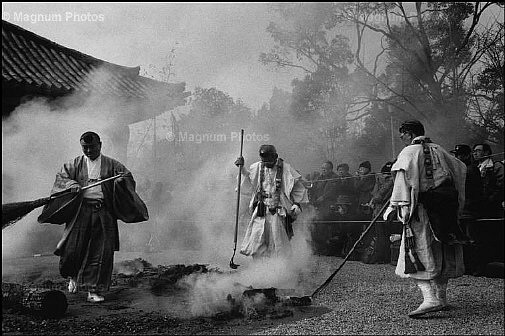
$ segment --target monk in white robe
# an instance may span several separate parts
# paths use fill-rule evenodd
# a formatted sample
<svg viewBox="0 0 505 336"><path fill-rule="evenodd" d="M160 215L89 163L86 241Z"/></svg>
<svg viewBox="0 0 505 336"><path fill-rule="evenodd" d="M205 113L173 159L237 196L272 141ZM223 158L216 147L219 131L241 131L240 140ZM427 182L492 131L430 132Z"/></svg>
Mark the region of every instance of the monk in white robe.
<svg viewBox="0 0 505 336"><path fill-rule="evenodd" d="M255 259L270 257L286 257L291 255L291 249L290 240L293 233L291 223L301 211L300 203L308 203L307 191L302 183L300 174L287 163L278 158L275 147L270 145L262 145L260 149L260 156L262 160L251 165L249 169L242 169L243 177L241 187L241 192L248 195L252 195L249 206L252 216L248 224L244 238L241 246L240 253L247 256L251 256ZM243 158L238 158L239 163L243 163Z"/></svg>
<svg viewBox="0 0 505 336"><path fill-rule="evenodd" d="M452 208L447 205L447 212L454 211L454 217L457 221L457 212L462 210L464 203L466 166L440 146L431 142L424 134L424 128L420 122L414 120L403 123L400 129L401 139L405 142L406 146L399 155L391 170L395 178L390 207L384 215L385 219L392 210L396 210L400 221L405 225L409 225L414 235L415 245L413 249L424 269L418 269L411 273L406 271L405 229L402 238L399 257L395 272L399 276L415 279L418 286L421 290L424 298L423 302L416 310L409 313L409 317L415 317L431 312L447 309L446 291L448 279L464 275L463 251L462 246L456 239L447 244L447 240L436 236L433 232L438 232L431 222L426 207L419 199L430 189L439 187L443 185L449 185L457 191L457 206ZM407 258L413 261L409 252ZM428 167L425 162L428 155Z"/></svg>

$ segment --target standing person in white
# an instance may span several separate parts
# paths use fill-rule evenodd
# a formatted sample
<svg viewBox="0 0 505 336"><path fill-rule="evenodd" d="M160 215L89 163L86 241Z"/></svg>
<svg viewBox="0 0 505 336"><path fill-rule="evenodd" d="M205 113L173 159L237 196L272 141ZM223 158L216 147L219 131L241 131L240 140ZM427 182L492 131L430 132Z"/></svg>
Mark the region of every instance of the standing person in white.
<svg viewBox="0 0 505 336"><path fill-rule="evenodd" d="M301 211L301 203L308 203L307 191L301 180L301 175L289 164L280 159L274 145L262 145L259 150L260 161L253 163L249 169L242 169L243 179L242 177L241 191L245 194L252 195L249 207L252 214L241 246L240 253L247 256L251 256L255 259L273 257L289 256L291 252L290 240L293 235L292 224ZM240 157L234 162L238 166L244 166L244 158Z"/></svg>
<svg viewBox="0 0 505 336"><path fill-rule="evenodd" d="M399 257L395 273L401 277L408 277L415 280L423 295L423 301L417 309L408 314L411 318L448 308L446 293L449 278L461 277L464 273L464 266L461 233L458 229L458 213L464 206L466 165L425 136L423 124L416 120L410 120L403 123L400 128L400 137L406 146L401 152L391 169L394 177L394 185L389 208L384 215L385 219L393 209L397 210L398 216L404 227Z"/></svg>

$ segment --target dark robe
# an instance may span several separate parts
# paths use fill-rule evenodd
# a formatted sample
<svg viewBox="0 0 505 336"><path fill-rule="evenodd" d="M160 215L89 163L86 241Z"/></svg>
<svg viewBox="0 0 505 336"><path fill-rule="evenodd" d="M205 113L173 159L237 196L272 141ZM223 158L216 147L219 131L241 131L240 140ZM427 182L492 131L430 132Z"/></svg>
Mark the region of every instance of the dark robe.
<svg viewBox="0 0 505 336"><path fill-rule="evenodd" d="M318 187L317 198L314 203L318 209L318 215L321 220L331 220L332 212L330 210L330 206L335 205L338 197L335 181L338 176L333 172L327 176L321 176L318 180L316 186Z"/></svg>
<svg viewBox="0 0 505 336"><path fill-rule="evenodd" d="M148 219L147 207L135 191L135 181L131 173L122 163L101 154L101 164L100 179L105 179L123 173L122 177L100 184L103 195L103 206L98 208L90 204L87 200L83 199L83 193L73 194L54 199L46 205L38 219L40 223L66 224L63 235L57 246L55 254L60 256L60 274L64 277L74 277L82 285L89 286L93 289L109 289L111 279L114 251L119 251L119 236L117 220L121 220L128 223L142 222ZM77 185L83 187L89 184L85 156L80 156L65 164L56 176L51 195L56 194Z"/></svg>
<svg viewBox="0 0 505 336"><path fill-rule="evenodd" d="M376 181L375 175L372 173L364 175L360 175L355 181L355 188L357 200L356 208L357 214L359 218L364 220L371 219L372 215L372 208L365 206L372 198L372 192L374 188Z"/></svg>

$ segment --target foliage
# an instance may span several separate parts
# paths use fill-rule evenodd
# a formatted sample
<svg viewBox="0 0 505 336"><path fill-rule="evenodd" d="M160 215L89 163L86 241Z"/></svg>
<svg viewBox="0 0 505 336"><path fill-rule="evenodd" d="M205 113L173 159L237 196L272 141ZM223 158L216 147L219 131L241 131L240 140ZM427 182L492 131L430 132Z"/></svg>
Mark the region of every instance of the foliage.
<svg viewBox="0 0 505 336"><path fill-rule="evenodd" d="M498 148L502 150L504 145L504 95L505 75L504 66L505 62L504 51L504 23L497 25L486 37L492 36L491 42L483 55L482 63L484 69L476 75L469 90L469 112L468 117L471 121L473 126L473 132L476 136L476 142L485 139L496 144Z"/></svg>
<svg viewBox="0 0 505 336"><path fill-rule="evenodd" d="M353 85L348 66L351 64L353 57L347 37L332 30L332 3L281 3L273 5L273 9L284 19L282 23L270 23L267 29L275 42L274 46L269 52L260 54L260 60L263 64L278 67L289 67L303 70L305 74L304 78L292 80L293 96L290 106L290 113L298 120L306 122L322 119L321 123L325 125L320 134L327 140L327 156L332 157L335 143L339 137L344 137L346 128L346 116L349 111L349 102Z"/></svg>
<svg viewBox="0 0 505 336"><path fill-rule="evenodd" d="M363 37L365 31L372 32L383 39L382 52L376 57L386 56L382 60L386 65L384 72L380 73L373 71L360 61L359 55L356 55L357 65L371 76L377 86L376 95L371 97L374 101L383 96L383 101L401 112L402 119L413 118L419 119L427 125L433 136L452 144L456 141L468 139L467 132L470 128L468 124L469 77L475 72L479 71L479 64L492 39L487 38L487 42L479 43L479 34L486 34L479 25L482 14L493 4L489 3L437 3L416 3L410 12L402 3L373 3L349 3L341 5L339 19L354 22L358 35L358 41ZM377 15L386 19L380 24L368 19ZM356 52L360 52L359 45Z"/></svg>

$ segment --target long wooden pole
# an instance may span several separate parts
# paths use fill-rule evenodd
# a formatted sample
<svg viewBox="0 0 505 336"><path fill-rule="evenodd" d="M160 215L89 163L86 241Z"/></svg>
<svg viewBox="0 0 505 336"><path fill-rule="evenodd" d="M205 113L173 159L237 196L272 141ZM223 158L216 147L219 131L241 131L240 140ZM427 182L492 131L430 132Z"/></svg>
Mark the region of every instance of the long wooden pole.
<svg viewBox="0 0 505 336"><path fill-rule="evenodd" d="M378 213L368 226L362 233L361 235L356 241L353 246L347 254L343 261L335 271L328 277L326 281L315 290L311 296L311 298L315 297L316 295L328 285L336 274L337 274L347 261L355 250L357 246L362 240L366 235L382 214L382 213L390 203L390 198L384 204Z"/></svg>
<svg viewBox="0 0 505 336"><path fill-rule="evenodd" d="M237 191L236 214L235 222L234 241L234 246L233 255L230 261L230 268L235 269L239 266L233 262L233 259L235 255L236 251L237 243L238 229L238 225L240 209L240 197L241 181L242 169L242 165L240 165L239 168L238 182ZM238 157L242 157L243 151L243 139L244 131L242 128L241 132L241 136L240 141L241 141L240 150L240 156Z"/></svg>

